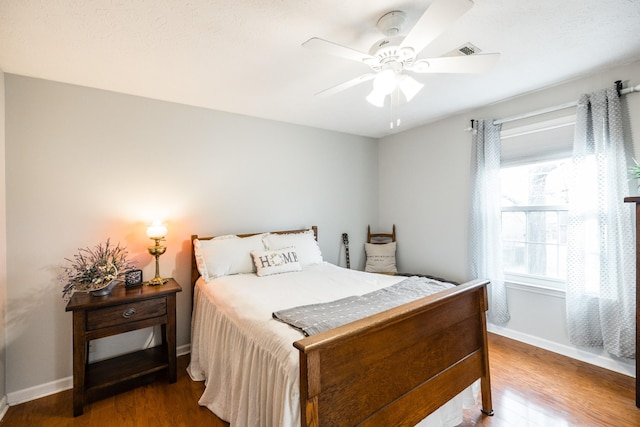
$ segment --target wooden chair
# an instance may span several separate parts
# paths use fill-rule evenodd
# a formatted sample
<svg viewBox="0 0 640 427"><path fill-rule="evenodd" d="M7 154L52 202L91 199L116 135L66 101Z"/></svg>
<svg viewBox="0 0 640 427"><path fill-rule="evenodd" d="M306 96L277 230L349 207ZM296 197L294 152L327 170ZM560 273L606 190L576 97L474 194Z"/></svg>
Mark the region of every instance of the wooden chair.
<svg viewBox="0 0 640 427"><path fill-rule="evenodd" d="M365 271L386 274L397 274L396 259L396 239L395 226L394 224L391 233L372 233L369 225L368 230L367 242L365 245L365 252L366 258Z"/></svg>
<svg viewBox="0 0 640 427"><path fill-rule="evenodd" d="M368 230L367 243L380 244L395 242L396 240L395 223L392 228L392 233L371 233L370 225L368 225Z"/></svg>
<svg viewBox="0 0 640 427"><path fill-rule="evenodd" d="M395 225L394 223L391 233L371 233L370 226L368 226L368 230L367 243L377 244L381 244L388 243L396 241ZM397 272L395 273L384 273L387 274L393 274L401 276L417 276L454 284L455 285L459 285L460 283L451 280L436 276L426 274L416 273Z"/></svg>

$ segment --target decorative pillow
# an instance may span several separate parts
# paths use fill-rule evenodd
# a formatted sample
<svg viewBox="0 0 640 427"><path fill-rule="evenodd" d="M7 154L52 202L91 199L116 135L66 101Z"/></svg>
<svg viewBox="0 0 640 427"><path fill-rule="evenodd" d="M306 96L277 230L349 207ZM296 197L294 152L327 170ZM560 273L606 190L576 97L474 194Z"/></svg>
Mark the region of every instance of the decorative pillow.
<svg viewBox="0 0 640 427"><path fill-rule="evenodd" d="M368 272L393 274L397 273L395 252L396 254L396 242L390 242L392 243L379 244L365 243L366 261L365 271Z"/></svg>
<svg viewBox="0 0 640 427"><path fill-rule="evenodd" d="M264 234L259 234L253 236L241 238L237 236L223 236L209 240L194 239L194 250L197 267L201 276L208 282L218 277L229 275L244 273L251 273L255 271L251 255L251 251L260 251L265 249L263 241Z"/></svg>
<svg viewBox="0 0 640 427"><path fill-rule="evenodd" d="M264 239L266 249L271 250L281 249L290 247L294 247L297 253L299 262L302 267L309 265L322 263L323 260L320 248L315 238L313 230L308 230L300 233L276 234L271 233L266 235Z"/></svg>
<svg viewBox="0 0 640 427"><path fill-rule="evenodd" d="M277 250L259 251L253 251L252 255L256 270L258 276L264 276L289 272L301 271L302 267L298 261L297 251L292 247Z"/></svg>

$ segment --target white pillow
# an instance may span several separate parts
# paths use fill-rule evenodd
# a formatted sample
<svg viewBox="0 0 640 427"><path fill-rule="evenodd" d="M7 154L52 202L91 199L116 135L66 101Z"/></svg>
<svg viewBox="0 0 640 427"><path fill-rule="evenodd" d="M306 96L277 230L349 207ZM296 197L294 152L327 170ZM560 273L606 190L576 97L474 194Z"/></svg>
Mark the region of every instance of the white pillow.
<svg viewBox="0 0 640 427"><path fill-rule="evenodd" d="M252 255L256 270L258 276L264 276L289 272L300 271L302 270L294 247L284 248L284 249L265 251L253 251Z"/></svg>
<svg viewBox="0 0 640 427"><path fill-rule="evenodd" d="M253 261L251 255L251 251L259 251L265 249L263 241L264 234L260 234L252 236L241 238L237 236L223 236L209 240L204 240L194 239L194 250L197 267L200 274L204 280L208 282L218 277L229 275L244 273L251 273L255 271Z"/></svg>
<svg viewBox="0 0 640 427"><path fill-rule="evenodd" d="M396 242L390 242L392 243L379 244L365 243L366 261L365 272L383 273L397 273L395 252L396 254Z"/></svg>
<svg viewBox="0 0 640 427"><path fill-rule="evenodd" d="M320 248L315 238L313 230L309 230L299 233L278 234L272 233L265 235L264 240L266 249L273 250L294 247L297 253L299 262L303 268L309 265L322 263L323 260Z"/></svg>

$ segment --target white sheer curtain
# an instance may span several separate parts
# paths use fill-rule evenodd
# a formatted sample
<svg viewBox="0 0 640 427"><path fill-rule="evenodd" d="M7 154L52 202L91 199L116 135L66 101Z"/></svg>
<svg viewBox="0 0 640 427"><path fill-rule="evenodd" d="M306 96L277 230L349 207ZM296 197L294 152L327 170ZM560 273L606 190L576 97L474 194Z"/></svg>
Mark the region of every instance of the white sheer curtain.
<svg viewBox="0 0 640 427"><path fill-rule="evenodd" d="M569 192L569 221L567 235L567 291L566 295L568 328L571 342L579 346L602 347L608 352L619 357L635 358L635 240L633 230L632 206L623 202L624 197L630 194L627 173L628 165L623 134L621 107L617 91L614 87L581 96L577 109L573 157L574 174Z"/></svg>
<svg viewBox="0 0 640 427"><path fill-rule="evenodd" d="M503 324L509 321L510 317L508 309L503 269L503 255L501 238L500 167L501 143L500 137L501 125L494 125L488 120L475 120L472 140L471 183L471 217L469 247L470 255L470 274L472 278L485 278L491 281L488 291L489 306L488 317L492 323Z"/></svg>

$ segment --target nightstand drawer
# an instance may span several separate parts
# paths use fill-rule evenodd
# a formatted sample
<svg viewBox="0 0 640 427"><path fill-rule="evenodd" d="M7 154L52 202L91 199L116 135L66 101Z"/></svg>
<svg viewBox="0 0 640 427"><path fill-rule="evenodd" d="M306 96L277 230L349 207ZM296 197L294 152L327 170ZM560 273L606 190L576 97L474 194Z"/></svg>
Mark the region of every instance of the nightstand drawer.
<svg viewBox="0 0 640 427"><path fill-rule="evenodd" d="M140 301L129 304L125 304L93 310L87 312L87 330L92 330L119 325L155 317L161 316L166 314L166 297L161 298L157 298L144 301Z"/></svg>

